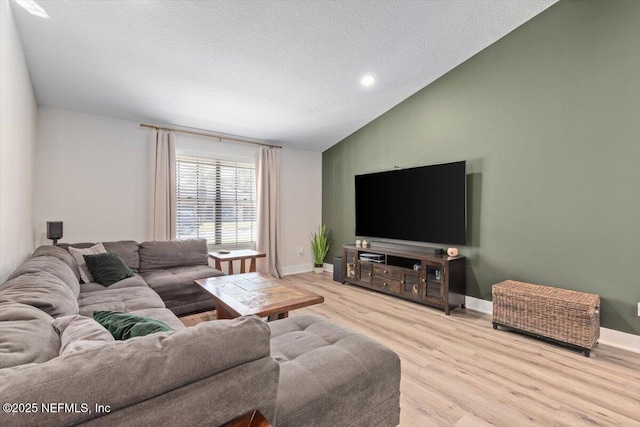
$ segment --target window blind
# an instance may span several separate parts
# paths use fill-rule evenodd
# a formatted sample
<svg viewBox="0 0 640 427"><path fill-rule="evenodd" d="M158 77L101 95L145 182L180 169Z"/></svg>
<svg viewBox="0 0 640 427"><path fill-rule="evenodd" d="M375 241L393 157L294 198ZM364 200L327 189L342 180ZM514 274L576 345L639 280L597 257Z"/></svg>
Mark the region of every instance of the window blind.
<svg viewBox="0 0 640 427"><path fill-rule="evenodd" d="M177 215L177 238L206 238L210 247L220 248L254 248L256 239L256 200L255 167L253 163L242 163L193 157L177 156L176 167Z"/></svg>

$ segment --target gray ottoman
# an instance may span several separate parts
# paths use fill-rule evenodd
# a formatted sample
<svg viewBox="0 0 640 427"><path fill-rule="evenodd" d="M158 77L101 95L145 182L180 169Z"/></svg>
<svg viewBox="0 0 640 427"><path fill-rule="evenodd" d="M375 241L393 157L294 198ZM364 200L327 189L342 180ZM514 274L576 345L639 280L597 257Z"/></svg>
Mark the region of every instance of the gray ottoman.
<svg viewBox="0 0 640 427"><path fill-rule="evenodd" d="M271 329L271 355L280 365L280 372L277 401L276 423L277 427L354 426L396 426L399 422L400 359L394 352L364 336L339 327L321 318L308 315L301 315L268 323Z"/></svg>

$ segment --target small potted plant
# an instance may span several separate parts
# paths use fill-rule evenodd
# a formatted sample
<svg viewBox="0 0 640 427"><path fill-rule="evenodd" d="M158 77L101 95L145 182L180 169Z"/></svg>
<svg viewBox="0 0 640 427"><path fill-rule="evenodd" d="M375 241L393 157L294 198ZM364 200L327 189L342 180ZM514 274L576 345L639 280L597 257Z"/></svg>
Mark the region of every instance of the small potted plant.
<svg viewBox="0 0 640 427"><path fill-rule="evenodd" d="M323 224L322 226L319 226L317 232L311 234L311 245L313 254L314 262L314 273L323 273L323 263L326 256L329 250L331 242L329 238L329 233L327 232L326 225Z"/></svg>

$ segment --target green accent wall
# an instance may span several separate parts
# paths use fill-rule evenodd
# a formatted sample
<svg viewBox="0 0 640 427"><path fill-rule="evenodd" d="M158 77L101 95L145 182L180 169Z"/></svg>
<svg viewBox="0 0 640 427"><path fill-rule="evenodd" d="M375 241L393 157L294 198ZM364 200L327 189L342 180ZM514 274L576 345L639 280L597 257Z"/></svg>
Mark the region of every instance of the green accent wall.
<svg viewBox="0 0 640 427"><path fill-rule="evenodd" d="M323 219L335 239L329 256L341 256L341 245L355 241L354 175L385 170L466 160L468 191L468 245L459 249L468 258L467 294L490 301L492 285L507 278L600 294L602 300L601 326L640 335L637 304L640 300L640 1L584 1L562 0L323 153ZM397 209L412 209L409 201Z"/></svg>

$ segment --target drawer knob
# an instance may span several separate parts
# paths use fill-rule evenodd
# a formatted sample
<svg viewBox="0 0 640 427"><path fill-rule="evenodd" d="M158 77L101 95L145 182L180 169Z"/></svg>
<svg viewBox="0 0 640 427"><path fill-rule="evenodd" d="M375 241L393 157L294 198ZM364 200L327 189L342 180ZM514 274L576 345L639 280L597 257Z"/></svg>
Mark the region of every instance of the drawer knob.
<svg viewBox="0 0 640 427"><path fill-rule="evenodd" d="M383 284L385 287L388 286L388 285L385 281Z"/></svg>
<svg viewBox="0 0 640 427"><path fill-rule="evenodd" d="M388 274L388 270L385 269L384 272L386 274Z"/></svg>

